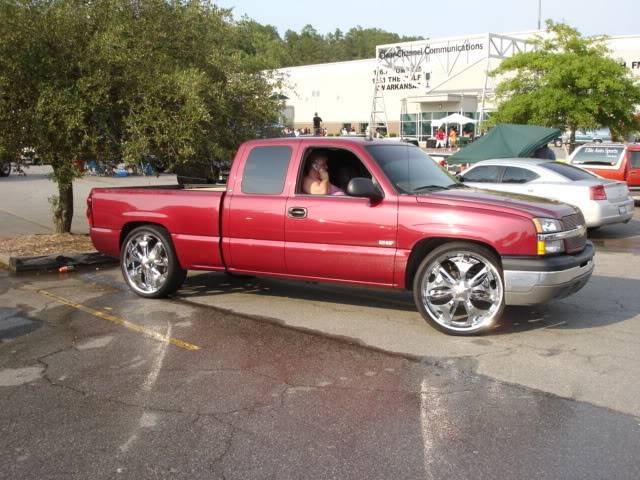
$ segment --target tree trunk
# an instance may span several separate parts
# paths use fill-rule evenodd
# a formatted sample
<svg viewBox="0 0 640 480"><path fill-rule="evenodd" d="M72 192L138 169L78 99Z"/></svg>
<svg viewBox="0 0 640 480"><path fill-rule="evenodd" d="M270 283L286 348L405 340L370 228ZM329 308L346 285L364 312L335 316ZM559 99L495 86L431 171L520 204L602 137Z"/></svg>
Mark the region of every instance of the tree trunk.
<svg viewBox="0 0 640 480"><path fill-rule="evenodd" d="M575 148L576 144L575 140L576 134L576 128L571 126L570 127L570 133L568 151L568 155L571 155Z"/></svg>
<svg viewBox="0 0 640 480"><path fill-rule="evenodd" d="M58 183L58 187L59 195L56 203L54 207L54 224L56 233L70 233L73 216L73 183L68 184Z"/></svg>

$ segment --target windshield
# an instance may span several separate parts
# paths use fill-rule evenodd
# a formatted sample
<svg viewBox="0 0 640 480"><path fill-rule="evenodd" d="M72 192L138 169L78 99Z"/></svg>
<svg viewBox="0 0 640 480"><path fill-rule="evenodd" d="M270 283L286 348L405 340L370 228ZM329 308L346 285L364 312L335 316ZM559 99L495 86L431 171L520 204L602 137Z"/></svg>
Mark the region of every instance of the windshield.
<svg viewBox="0 0 640 480"><path fill-rule="evenodd" d="M611 146L583 146L576 152L571 162L573 164L594 164L615 165L618 161L625 147L617 146L615 147Z"/></svg>
<svg viewBox="0 0 640 480"><path fill-rule="evenodd" d="M464 187L461 183L442 169L425 153L420 148L410 145L383 145L375 144L364 147L384 172L387 177L393 184L398 192L404 194L413 194L426 193L430 191Z"/></svg>

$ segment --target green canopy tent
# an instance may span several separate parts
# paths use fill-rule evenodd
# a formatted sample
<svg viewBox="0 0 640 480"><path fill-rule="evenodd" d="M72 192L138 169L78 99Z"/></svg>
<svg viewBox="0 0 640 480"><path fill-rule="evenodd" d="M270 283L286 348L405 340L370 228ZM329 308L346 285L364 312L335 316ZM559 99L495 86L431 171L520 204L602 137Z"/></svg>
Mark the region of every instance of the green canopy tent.
<svg viewBox="0 0 640 480"><path fill-rule="evenodd" d="M530 157L538 149L561 135L561 129L529 125L507 124L497 124L487 134L447 158L447 164L462 164L475 163L482 160L499 158Z"/></svg>

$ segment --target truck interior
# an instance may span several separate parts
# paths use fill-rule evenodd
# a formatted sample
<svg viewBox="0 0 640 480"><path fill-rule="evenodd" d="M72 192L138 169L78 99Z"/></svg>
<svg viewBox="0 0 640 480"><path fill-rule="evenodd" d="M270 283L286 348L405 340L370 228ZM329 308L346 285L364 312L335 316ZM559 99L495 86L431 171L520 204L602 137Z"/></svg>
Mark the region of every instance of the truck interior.
<svg viewBox="0 0 640 480"><path fill-rule="evenodd" d="M355 154L348 150L339 148L321 148L311 147L304 152L302 164L303 167L298 175L296 190L296 194L303 194L302 189L302 180L311 167L310 156L315 152L321 152L326 154L330 181L335 186L346 192L350 180L357 177L372 178L371 174L361 161Z"/></svg>

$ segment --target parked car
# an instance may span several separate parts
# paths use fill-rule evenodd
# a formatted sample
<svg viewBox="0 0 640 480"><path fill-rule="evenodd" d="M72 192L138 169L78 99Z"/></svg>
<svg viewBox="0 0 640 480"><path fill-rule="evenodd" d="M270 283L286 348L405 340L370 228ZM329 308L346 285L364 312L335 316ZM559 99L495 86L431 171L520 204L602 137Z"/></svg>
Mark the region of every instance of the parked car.
<svg viewBox="0 0 640 480"><path fill-rule="evenodd" d="M9 161L3 161L5 162L0 162L0 177L6 177L10 175L12 168L11 162Z"/></svg>
<svg viewBox="0 0 640 480"><path fill-rule="evenodd" d="M602 145L590 144L581 146L576 149L568 159L568 163L579 167L605 178L626 182L629 189L634 196L640 196L640 144L621 144Z"/></svg>
<svg viewBox="0 0 640 480"><path fill-rule="evenodd" d="M565 163L547 160L514 158L510 159L487 160L479 162L463 173L459 178L468 186L498 191L530 195L561 201L579 208L585 219L587 227L594 228L609 224L629 222L634 215L634 201L629 195L628 189L625 183L601 178L587 171Z"/></svg>
<svg viewBox="0 0 640 480"><path fill-rule="evenodd" d="M343 137L300 137L250 141L241 145L235 157L226 186L94 188L89 195L87 213L93 245L102 252L119 257L123 276L130 288L141 297L158 298L174 293L183 284L188 269L204 270L412 290L418 312L434 327L449 334L470 335L489 329L501 315L505 305L529 305L567 296L581 289L592 275L594 247L587 239L583 215L572 206L539 198L493 193L467 188L444 171L419 148L403 142L376 141ZM326 156L329 181L344 193L339 195L312 195L302 192L303 179L316 164L317 153Z"/></svg>
<svg viewBox="0 0 640 480"><path fill-rule="evenodd" d="M575 143L578 144L612 142L611 131L607 128L601 128L599 129L578 129L575 134ZM570 132L565 132L561 138L561 142L567 144L570 142ZM555 142L557 146L562 146L557 144L557 139Z"/></svg>

